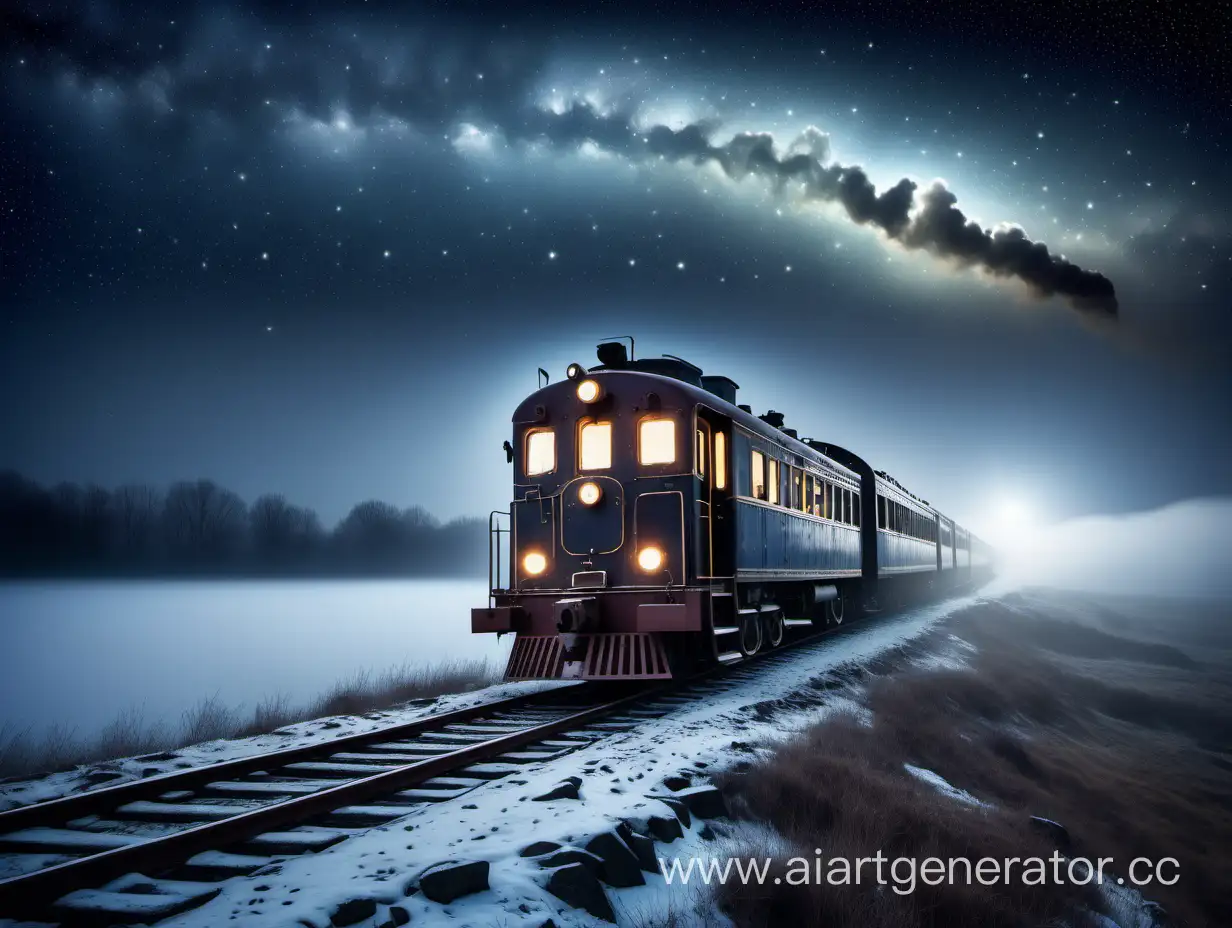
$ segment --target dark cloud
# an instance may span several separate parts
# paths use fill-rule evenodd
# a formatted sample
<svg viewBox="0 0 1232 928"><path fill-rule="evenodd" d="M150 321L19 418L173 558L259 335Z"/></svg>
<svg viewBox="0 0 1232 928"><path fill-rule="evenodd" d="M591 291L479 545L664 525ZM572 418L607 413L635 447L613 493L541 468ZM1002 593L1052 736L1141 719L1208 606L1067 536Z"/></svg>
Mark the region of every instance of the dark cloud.
<svg viewBox="0 0 1232 928"><path fill-rule="evenodd" d="M454 23L441 18L420 18L412 25L396 19L349 22L344 12L330 18L326 26L310 19L270 16L261 18L190 3L140 17L112 14L94 4L0 10L0 47L23 56L30 68L57 77L67 76L88 84L102 83L119 92L142 132L162 125L180 127L210 116L235 126L277 126L290 109L326 122L342 109L358 124L391 116L423 127L447 125L467 113L502 120L524 104L548 57L546 43L506 32L496 24Z"/></svg>

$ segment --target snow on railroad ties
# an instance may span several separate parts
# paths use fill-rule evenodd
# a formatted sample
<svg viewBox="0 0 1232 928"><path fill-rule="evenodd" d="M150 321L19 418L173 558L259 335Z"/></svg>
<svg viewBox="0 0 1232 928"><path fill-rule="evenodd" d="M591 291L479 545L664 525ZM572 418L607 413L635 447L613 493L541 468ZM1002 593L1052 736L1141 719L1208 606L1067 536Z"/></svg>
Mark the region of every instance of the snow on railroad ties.
<svg viewBox="0 0 1232 928"><path fill-rule="evenodd" d="M970 595L851 627L812 646L775 656L709 684L698 684L696 700L664 703L662 714L641 721L634 728L610 734L557 760L527 764L510 775L486 783L457 800L416 806L404 818L371 829L319 853L289 858L253 875L229 879L213 902L162 923L165 928L206 928L233 919L244 926L327 925L340 905L359 898L376 902L375 925L384 922L390 904L405 909L414 924L454 923L459 925L540 924L550 918L560 927L602 924L594 917L564 904L543 889L550 872L519 852L534 842L551 841L566 848L580 846L625 820L673 815L669 806L656 796L671 795L663 779L685 772L699 786L709 774L750 756L750 751L854 704L843 690L810 687L810 681L844 667L864 663L925 633L938 621L975 601ZM422 891L406 895L424 871L443 861L487 861L489 889L443 905L426 899ZM679 911L684 898L678 886L668 887L660 875L646 873L644 886L607 890L607 896L621 921L634 920L637 912ZM715 844L701 838L707 823L695 818L680 840L655 845L660 858L714 853ZM536 801L570 776L580 778L579 798ZM385 715L384 725L400 720Z"/></svg>

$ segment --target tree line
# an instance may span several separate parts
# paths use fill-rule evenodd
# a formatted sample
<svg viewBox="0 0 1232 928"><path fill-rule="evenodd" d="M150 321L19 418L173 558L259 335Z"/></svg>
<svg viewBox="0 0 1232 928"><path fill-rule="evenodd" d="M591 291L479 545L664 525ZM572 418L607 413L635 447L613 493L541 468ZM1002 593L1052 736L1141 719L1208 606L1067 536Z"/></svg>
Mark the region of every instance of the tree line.
<svg viewBox="0 0 1232 928"><path fill-rule="evenodd" d="M405 509L378 500L361 501L331 530L324 529L315 511L291 504L280 494L265 494L249 505L237 494L206 479L176 482L165 489L139 483L112 488L66 482L47 488L12 471L0 472L0 574L8 576L242 574L275 575L316 574L417 575L483 574L487 563L486 522L473 517L443 523L418 505Z"/></svg>

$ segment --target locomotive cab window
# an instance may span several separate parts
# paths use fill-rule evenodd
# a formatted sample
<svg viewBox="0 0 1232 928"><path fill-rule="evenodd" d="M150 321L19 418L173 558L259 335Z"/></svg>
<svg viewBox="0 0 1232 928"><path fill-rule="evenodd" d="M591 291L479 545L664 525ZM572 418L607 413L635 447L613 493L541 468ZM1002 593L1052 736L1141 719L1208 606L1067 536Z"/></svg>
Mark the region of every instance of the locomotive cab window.
<svg viewBox="0 0 1232 928"><path fill-rule="evenodd" d="M599 422L591 421L583 424L580 430L579 453L579 470L586 471L607 469L611 467L612 455L612 426L610 422Z"/></svg>
<svg viewBox="0 0 1232 928"><path fill-rule="evenodd" d="M554 429L535 429L528 432L525 439L525 459L524 471L527 476L535 476L552 472L556 469L556 450Z"/></svg>
<svg viewBox="0 0 1232 928"><path fill-rule="evenodd" d="M706 475L706 460L707 446L705 434L700 428L695 431L695 471L698 476L704 479Z"/></svg>
<svg viewBox="0 0 1232 928"><path fill-rule="evenodd" d="M675 421L671 419L653 418L641 420L639 424L638 450L640 463L644 465L674 463L676 455Z"/></svg>
<svg viewBox="0 0 1232 928"><path fill-rule="evenodd" d="M756 499L767 500L765 458L761 452L753 449L751 457L752 496Z"/></svg>

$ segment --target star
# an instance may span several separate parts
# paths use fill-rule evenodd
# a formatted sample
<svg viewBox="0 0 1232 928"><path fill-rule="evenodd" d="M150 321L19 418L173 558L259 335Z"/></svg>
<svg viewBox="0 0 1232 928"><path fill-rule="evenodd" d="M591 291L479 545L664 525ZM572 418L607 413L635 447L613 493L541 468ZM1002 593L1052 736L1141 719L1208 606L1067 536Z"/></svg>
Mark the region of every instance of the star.
<svg viewBox="0 0 1232 928"><path fill-rule="evenodd" d="M557 257L557 251L549 251L548 256L549 260L555 260Z"/></svg>
<svg viewBox="0 0 1232 928"><path fill-rule="evenodd" d="M384 258L388 258L391 256L391 252L389 250L385 250L383 253Z"/></svg>
<svg viewBox="0 0 1232 928"><path fill-rule="evenodd" d="M678 270L682 270L682 272L685 268L685 262L681 261L679 261L676 266Z"/></svg>

